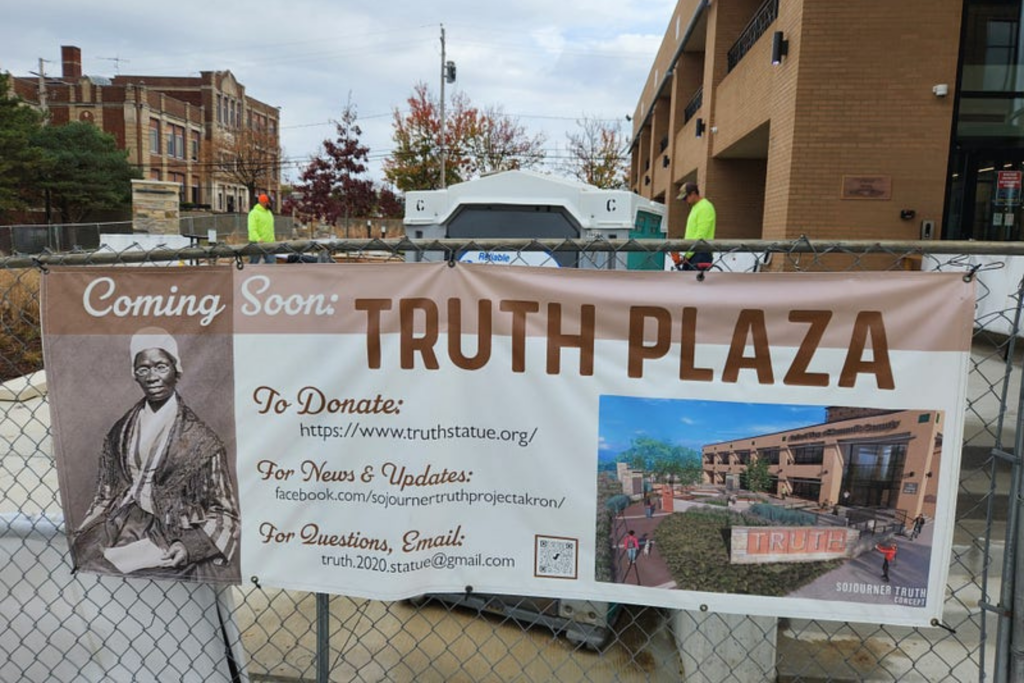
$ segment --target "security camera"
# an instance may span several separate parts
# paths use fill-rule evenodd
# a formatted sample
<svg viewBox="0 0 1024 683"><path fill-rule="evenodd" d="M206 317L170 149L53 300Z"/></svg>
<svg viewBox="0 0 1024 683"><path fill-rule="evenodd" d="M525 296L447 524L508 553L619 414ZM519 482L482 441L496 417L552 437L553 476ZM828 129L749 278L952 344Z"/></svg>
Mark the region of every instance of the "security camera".
<svg viewBox="0 0 1024 683"><path fill-rule="evenodd" d="M946 97L948 94L948 85L943 83L933 86L932 90L933 94L937 97Z"/></svg>

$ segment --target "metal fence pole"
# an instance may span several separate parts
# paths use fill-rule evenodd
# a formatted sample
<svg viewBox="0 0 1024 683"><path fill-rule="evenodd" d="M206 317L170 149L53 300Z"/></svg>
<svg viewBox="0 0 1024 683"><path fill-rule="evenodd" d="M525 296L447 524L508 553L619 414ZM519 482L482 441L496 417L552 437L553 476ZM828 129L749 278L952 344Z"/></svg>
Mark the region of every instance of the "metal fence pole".
<svg viewBox="0 0 1024 683"><path fill-rule="evenodd" d="M329 683L330 673L330 596L323 593L317 593L315 597L316 601L316 649L317 683Z"/></svg>
<svg viewBox="0 0 1024 683"><path fill-rule="evenodd" d="M998 459L1008 460L1011 464L1011 471L1003 563L1000 601L997 607L998 620L994 669L994 678L997 683L1022 680L1021 675L1024 670L1024 661L1020 657L1022 635L1022 596L1015 594L1015 585L1024 585L1024 577L1016 575L1021 571L1021 566L1016 566L1017 546L1024 530L1019 529L1019 499L1021 469L1020 464L1020 455L1024 446L1024 423L1022 419L1021 409L1024 405L1024 382L1018 393L1018 413L1015 427L1013 453L1008 455L1001 448L1002 423L1006 412L1009 380L1012 373L1016 338L1020 330L1021 309L1024 304L1024 282L1018 284L1016 295L1017 304L1006 354L1006 373L1003 380L1002 408L998 421L996 446L993 450L993 479L995 479ZM988 524L991 529L993 501L989 500ZM986 542L986 557L989 556L990 537ZM979 675L984 678L984 661ZM1008 668L1016 673L1008 678ZM981 628L984 633L984 621Z"/></svg>

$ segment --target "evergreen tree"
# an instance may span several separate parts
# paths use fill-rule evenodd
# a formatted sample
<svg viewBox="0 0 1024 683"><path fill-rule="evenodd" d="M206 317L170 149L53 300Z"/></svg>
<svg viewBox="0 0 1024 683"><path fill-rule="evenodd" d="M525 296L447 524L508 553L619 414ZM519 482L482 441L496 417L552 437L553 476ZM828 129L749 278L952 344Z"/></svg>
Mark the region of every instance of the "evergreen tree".
<svg viewBox="0 0 1024 683"><path fill-rule="evenodd" d="M43 115L9 93L9 76L0 72L0 211L25 206L25 190L30 187L40 169L43 159L42 151L31 144L32 138L40 129L43 123Z"/></svg>
<svg viewBox="0 0 1024 683"><path fill-rule="evenodd" d="M78 222L92 209L114 208L131 204L131 179L140 175L127 161L127 152L119 149L113 136L103 132L91 123L77 121L61 126L46 126L36 130L30 143L42 152L42 163L38 169L33 187L36 194L45 203L48 221L52 219L51 211L58 213L61 222L69 223Z"/></svg>

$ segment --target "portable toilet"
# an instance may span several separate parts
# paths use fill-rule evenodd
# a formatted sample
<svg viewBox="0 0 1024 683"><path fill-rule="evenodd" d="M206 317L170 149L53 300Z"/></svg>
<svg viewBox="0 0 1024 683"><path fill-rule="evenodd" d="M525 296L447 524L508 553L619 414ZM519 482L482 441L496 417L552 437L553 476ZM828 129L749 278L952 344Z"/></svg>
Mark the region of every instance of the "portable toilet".
<svg viewBox="0 0 1024 683"><path fill-rule="evenodd" d="M665 239L664 206L626 190L608 190L567 179L524 170L514 170L496 173L439 190L407 192L406 196L405 233L411 239L568 239L588 241L602 239ZM615 254L608 252L592 252L583 257L573 251L549 255L562 267L644 270L662 270L664 260L659 256L638 252ZM445 258L442 252L420 252L406 256L410 260L439 260Z"/></svg>

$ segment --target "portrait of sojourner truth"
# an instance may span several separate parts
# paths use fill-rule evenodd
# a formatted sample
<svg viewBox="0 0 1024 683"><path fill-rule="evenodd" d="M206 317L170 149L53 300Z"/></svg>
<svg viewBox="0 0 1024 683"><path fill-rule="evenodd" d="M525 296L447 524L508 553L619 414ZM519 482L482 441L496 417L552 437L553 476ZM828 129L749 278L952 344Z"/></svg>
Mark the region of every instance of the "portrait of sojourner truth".
<svg viewBox="0 0 1024 683"><path fill-rule="evenodd" d="M223 440L191 409L177 387L188 366L179 351L176 339L161 328L145 328L131 337L129 353L122 364L143 394L108 430L102 442L92 500L82 520L71 531L72 558L76 569L133 577L162 578L218 583L238 583L240 526L237 485Z"/></svg>

